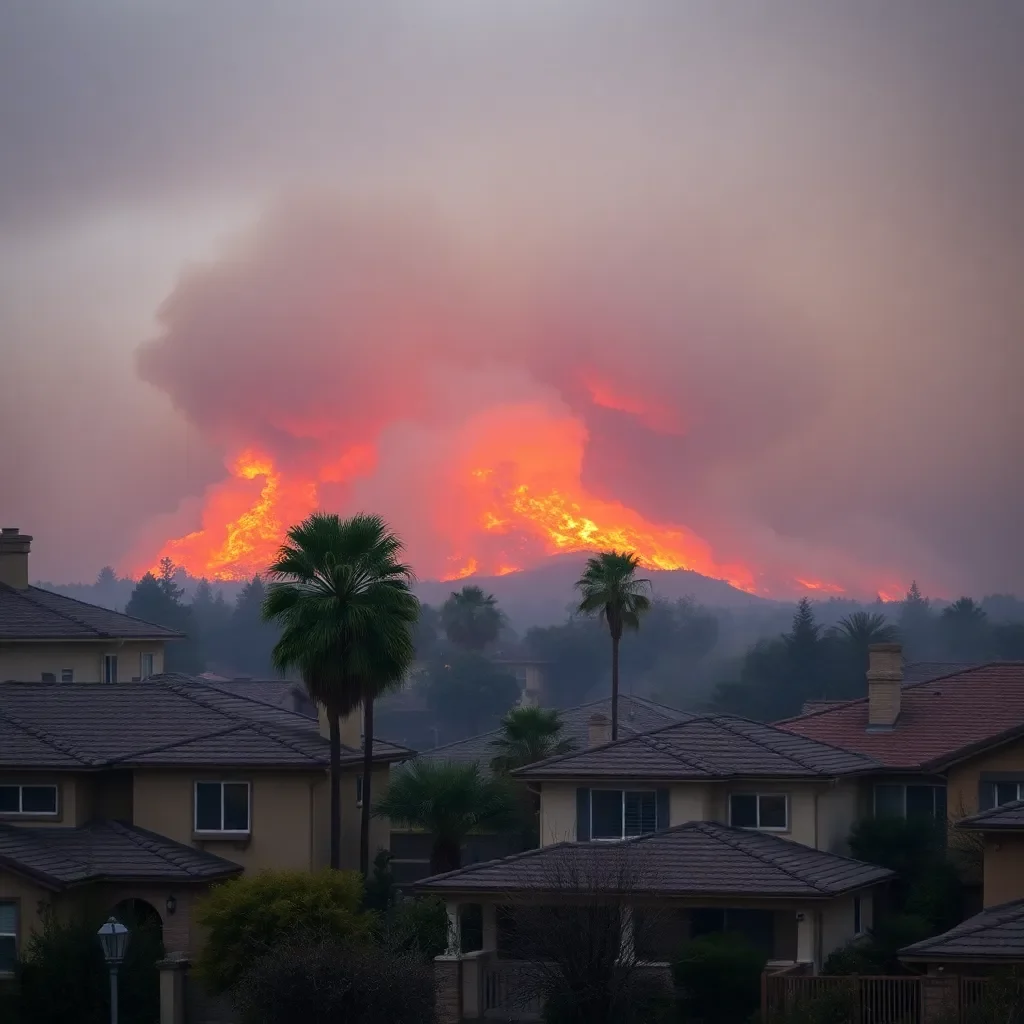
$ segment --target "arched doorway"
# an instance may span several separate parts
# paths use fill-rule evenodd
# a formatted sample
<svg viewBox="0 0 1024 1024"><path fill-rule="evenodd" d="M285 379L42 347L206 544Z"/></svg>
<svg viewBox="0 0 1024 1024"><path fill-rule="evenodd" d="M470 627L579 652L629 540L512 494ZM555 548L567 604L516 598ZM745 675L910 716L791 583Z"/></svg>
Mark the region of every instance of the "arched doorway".
<svg viewBox="0 0 1024 1024"><path fill-rule="evenodd" d="M164 958L163 923L160 914L153 905L142 899L131 898L120 901L110 913L129 929L130 936L123 963L118 973L119 999L122 1022L154 1021L159 1018L159 974L156 964Z"/></svg>

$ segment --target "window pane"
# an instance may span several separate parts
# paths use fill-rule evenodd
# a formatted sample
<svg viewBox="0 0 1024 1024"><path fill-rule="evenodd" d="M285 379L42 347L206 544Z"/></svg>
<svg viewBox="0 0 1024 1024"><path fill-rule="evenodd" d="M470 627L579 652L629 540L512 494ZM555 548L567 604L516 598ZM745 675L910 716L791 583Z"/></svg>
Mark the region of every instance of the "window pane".
<svg viewBox="0 0 1024 1024"><path fill-rule="evenodd" d="M230 831L249 831L249 786L244 783L224 783L224 829Z"/></svg>
<svg viewBox="0 0 1024 1024"><path fill-rule="evenodd" d="M656 831L656 801L654 792L627 792L624 797L625 803L625 836L635 836L650 833Z"/></svg>
<svg viewBox="0 0 1024 1024"><path fill-rule="evenodd" d="M996 783L996 805L1000 806L1004 804L1012 802L1018 799L1018 783L1014 782L1010 783Z"/></svg>
<svg viewBox="0 0 1024 1024"><path fill-rule="evenodd" d="M196 830L201 831L221 831L221 785L217 783L196 783Z"/></svg>
<svg viewBox="0 0 1024 1024"><path fill-rule="evenodd" d="M995 807L995 784L991 782L982 782L979 786L979 810L987 810Z"/></svg>
<svg viewBox="0 0 1024 1024"><path fill-rule="evenodd" d="M623 791L611 790L595 790L591 792L592 838L597 839L613 839L622 838L623 830L622 822L623 802Z"/></svg>
<svg viewBox="0 0 1024 1024"><path fill-rule="evenodd" d="M107 683L116 683L118 680L118 661L117 656L111 655L106 655L104 662L104 681Z"/></svg>
<svg viewBox="0 0 1024 1024"><path fill-rule="evenodd" d="M904 786L896 784L882 784L875 786L874 792L875 802L875 816L880 818L887 817L904 817Z"/></svg>
<svg viewBox="0 0 1024 1024"><path fill-rule="evenodd" d="M7 936L0 934L0 972L9 973L14 970L16 962L16 940L13 935Z"/></svg>
<svg viewBox="0 0 1024 1024"><path fill-rule="evenodd" d="M947 790L945 786L937 786L935 789L935 811L936 819L940 821L947 821L948 817L947 806Z"/></svg>
<svg viewBox="0 0 1024 1024"><path fill-rule="evenodd" d="M757 796L752 794L733 794L730 798L730 824L737 827L746 828L757 828Z"/></svg>
<svg viewBox="0 0 1024 1024"><path fill-rule="evenodd" d="M56 786L24 786L22 790L22 812L27 813L57 813L57 801Z"/></svg>
<svg viewBox="0 0 1024 1024"><path fill-rule="evenodd" d="M698 938L705 935L718 933L725 930L725 911L721 908L694 908L690 913L690 938Z"/></svg>
<svg viewBox="0 0 1024 1024"><path fill-rule="evenodd" d="M906 788L906 818L935 818L935 786L909 785Z"/></svg>
<svg viewBox="0 0 1024 1024"><path fill-rule="evenodd" d="M141 678L145 679L153 675L153 655L150 653L143 653L141 656Z"/></svg>
<svg viewBox="0 0 1024 1024"><path fill-rule="evenodd" d="M61 683L72 683L74 680L74 669L61 669Z"/></svg>
<svg viewBox="0 0 1024 1024"><path fill-rule="evenodd" d="M16 917L16 911L15 904L10 902L0 903L0 935L8 934L13 935L15 931Z"/></svg>
<svg viewBox="0 0 1024 1024"><path fill-rule="evenodd" d="M17 813L19 810L19 786L0 786L0 813Z"/></svg>
<svg viewBox="0 0 1024 1024"><path fill-rule="evenodd" d="M360 773L356 777L356 800L358 804L362 804L363 777Z"/></svg>
<svg viewBox="0 0 1024 1024"><path fill-rule="evenodd" d="M783 829L787 828L787 801L785 795L760 795L759 800L759 827Z"/></svg>

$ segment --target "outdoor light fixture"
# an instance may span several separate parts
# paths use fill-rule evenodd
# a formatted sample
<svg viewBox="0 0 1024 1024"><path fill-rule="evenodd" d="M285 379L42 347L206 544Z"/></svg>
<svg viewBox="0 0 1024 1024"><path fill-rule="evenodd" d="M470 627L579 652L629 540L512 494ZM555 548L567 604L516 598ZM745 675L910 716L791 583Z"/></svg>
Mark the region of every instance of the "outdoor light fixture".
<svg viewBox="0 0 1024 1024"><path fill-rule="evenodd" d="M176 897L172 894L167 897L165 904L166 910L168 915L173 915L176 911L177 904Z"/></svg>
<svg viewBox="0 0 1024 1024"><path fill-rule="evenodd" d="M128 929L115 918L110 917L97 933L110 973L110 1024L118 1024L118 990L117 981L118 969L124 958L130 937Z"/></svg>

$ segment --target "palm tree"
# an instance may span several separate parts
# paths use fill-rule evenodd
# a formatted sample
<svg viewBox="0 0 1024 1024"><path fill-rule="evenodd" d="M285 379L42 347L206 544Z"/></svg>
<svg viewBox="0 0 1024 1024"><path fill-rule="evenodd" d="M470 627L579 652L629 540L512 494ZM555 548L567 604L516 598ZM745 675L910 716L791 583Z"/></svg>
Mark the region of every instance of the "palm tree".
<svg viewBox="0 0 1024 1024"><path fill-rule="evenodd" d="M294 666L300 670L311 698L325 708L330 728L330 864L340 868L340 719L364 706L363 812L361 825L360 866L365 876L369 867L369 822L373 748L373 707L375 696L401 683L413 659L412 628L418 613L418 602L411 592L412 570L398 560L403 545L380 516L358 515L343 522L336 514L315 513L289 531L275 561L268 570L271 580L263 606L263 616L280 622L283 631L272 653L273 664L282 671Z"/></svg>
<svg viewBox="0 0 1024 1024"><path fill-rule="evenodd" d="M860 685L864 685L862 675L869 668L870 648L874 644L895 642L899 637L899 631L882 614L864 611L858 611L840 620L836 627L836 632L848 646L860 672Z"/></svg>
<svg viewBox="0 0 1024 1024"><path fill-rule="evenodd" d="M491 767L496 773L505 774L517 768L554 756L572 751L577 746L574 739L561 737L562 724L558 710L548 710L536 707L517 707L506 713L501 722L502 734L490 744L499 751L491 761Z"/></svg>
<svg viewBox="0 0 1024 1024"><path fill-rule="evenodd" d="M612 646L612 708L611 731L612 740L617 739L618 729L619 646L624 629L638 630L641 616L650 609L650 581L636 576L640 558L631 552L619 552L612 550L589 558L582 576L575 584L581 595L578 611L587 614L600 614L608 625Z"/></svg>
<svg viewBox="0 0 1024 1024"><path fill-rule="evenodd" d="M504 618L493 595L487 594L478 586L464 586L460 591L452 592L442 607L441 622L448 640L457 646L473 651L481 651L498 637Z"/></svg>
<svg viewBox="0 0 1024 1024"><path fill-rule="evenodd" d="M402 826L421 829L434 837L430 860L431 874L437 874L461 868L461 847L467 836L480 829L502 830L515 822L514 802L503 780L485 777L477 764L418 760L397 771L392 778L387 792L374 809L374 813Z"/></svg>

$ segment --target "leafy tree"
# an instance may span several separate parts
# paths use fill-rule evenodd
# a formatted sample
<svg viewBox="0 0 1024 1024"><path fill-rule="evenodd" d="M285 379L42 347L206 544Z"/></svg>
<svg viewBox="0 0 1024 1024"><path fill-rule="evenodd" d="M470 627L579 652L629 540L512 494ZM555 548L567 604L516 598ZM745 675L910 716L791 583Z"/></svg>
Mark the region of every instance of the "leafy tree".
<svg viewBox="0 0 1024 1024"><path fill-rule="evenodd" d="M226 637L231 620L231 610L228 606L221 591L214 592L207 579L201 578L198 584L191 603L191 616L197 640L205 664L209 666L210 662L220 658L224 653Z"/></svg>
<svg viewBox="0 0 1024 1024"><path fill-rule="evenodd" d="M546 758L569 752L577 747L575 740L561 735L563 726L558 710L533 707L519 707L508 711L502 720L500 736L490 743L497 751L491 763L492 770L503 774Z"/></svg>
<svg viewBox="0 0 1024 1024"><path fill-rule="evenodd" d="M530 628L525 634L524 644L531 658L545 663L545 679L544 686L546 699L555 706L564 707L573 706L586 700L607 670L606 637L598 620L573 616L563 625Z"/></svg>
<svg viewBox="0 0 1024 1024"><path fill-rule="evenodd" d="M450 643L469 651L480 652L497 639L504 619L493 595L487 594L478 586L465 586L459 591L453 592L443 605L440 615L441 623Z"/></svg>
<svg viewBox="0 0 1024 1024"><path fill-rule="evenodd" d="M195 673L203 669L202 653L194 635L194 627L190 608L181 602L182 590L175 581L176 570L171 560L166 558L161 561L159 578L147 572L136 585L125 609L126 614L185 634L185 638L168 641L165 645L165 670L171 672Z"/></svg>
<svg viewBox="0 0 1024 1024"><path fill-rule="evenodd" d="M437 656L420 678L420 685L428 707L457 734L452 739L478 734L493 726L504 713L520 699L520 688L515 676L480 653L469 651L452 651L447 657Z"/></svg>
<svg viewBox="0 0 1024 1024"><path fill-rule="evenodd" d="M106 564L99 572L95 584L96 588L111 587L117 584L117 577L114 568Z"/></svg>
<svg viewBox="0 0 1024 1024"><path fill-rule="evenodd" d="M607 623L612 645L611 678L612 700L611 736L614 741L618 736L619 660L619 647L624 629L638 630L641 616L650 609L650 581L635 576L640 560L634 553L612 551L589 558L582 576L576 583L581 598L578 609L582 614L599 614Z"/></svg>
<svg viewBox="0 0 1024 1024"><path fill-rule="evenodd" d="M331 867L340 867L340 719L362 705L364 712L363 812L361 825L360 868L365 877L369 871L369 824L373 747L373 709L376 696L402 683L414 656L411 632L420 608L411 591L412 570L398 560L403 545L380 516L362 515L343 521L336 515L316 513L289 529L286 541L269 571L272 577L263 608L264 617L281 622L282 634L272 654L277 668L299 667L311 697L325 707L330 725Z"/></svg>
<svg viewBox="0 0 1024 1024"><path fill-rule="evenodd" d="M199 906L198 921L206 931L206 939L200 955L199 970L214 992L226 992L235 987L249 966L266 954L276 950L291 936L313 935L329 937L347 947L365 945L372 937L373 917L362 910L363 882L357 873L327 870L316 872L292 871L266 871L233 879L212 889Z"/></svg>
<svg viewBox="0 0 1024 1024"><path fill-rule="evenodd" d="M461 867L461 848L468 835L477 831L500 830L515 823L515 806L509 790L502 780L485 777L477 764L417 760L393 773L387 792L374 809L375 814L406 827L420 828L434 836L430 862L432 874L453 870Z"/></svg>
<svg viewBox="0 0 1024 1024"><path fill-rule="evenodd" d="M919 660L932 655L934 646L935 618L929 599L923 597L916 581L913 581L902 604L898 626L908 660Z"/></svg>
<svg viewBox="0 0 1024 1024"><path fill-rule="evenodd" d="M766 955L739 934L716 933L692 939L682 946L672 964L673 979L682 996L681 1003L685 1020L698 1020L710 1024L731 1024L735 1021L748 1021L760 1002L761 975L765 967Z"/></svg>
<svg viewBox="0 0 1024 1024"><path fill-rule="evenodd" d="M239 592L226 629L225 656L235 672L256 678L264 678L276 672L272 652L281 634L275 623L264 619L263 606L266 599L266 588L260 576L254 576Z"/></svg>
<svg viewBox="0 0 1024 1024"><path fill-rule="evenodd" d="M987 616L978 603L968 597L962 597L943 610L939 618L939 625L944 652L952 661L975 662L984 661L990 655L991 635Z"/></svg>
<svg viewBox="0 0 1024 1024"><path fill-rule="evenodd" d="M890 643L896 641L899 635L897 629L889 623L883 614L863 611L858 611L842 619L837 626L838 633L850 649L859 676L862 680L869 666L869 652L872 645L882 643Z"/></svg>
<svg viewBox="0 0 1024 1024"><path fill-rule="evenodd" d="M992 640L995 653L1000 660L1024 661L1024 622L1010 622L995 625L992 629Z"/></svg>
<svg viewBox="0 0 1024 1024"><path fill-rule="evenodd" d="M434 656L437 650L441 624L441 616L437 609L430 605L420 603L420 614L413 631L413 644L417 661L424 662Z"/></svg>

